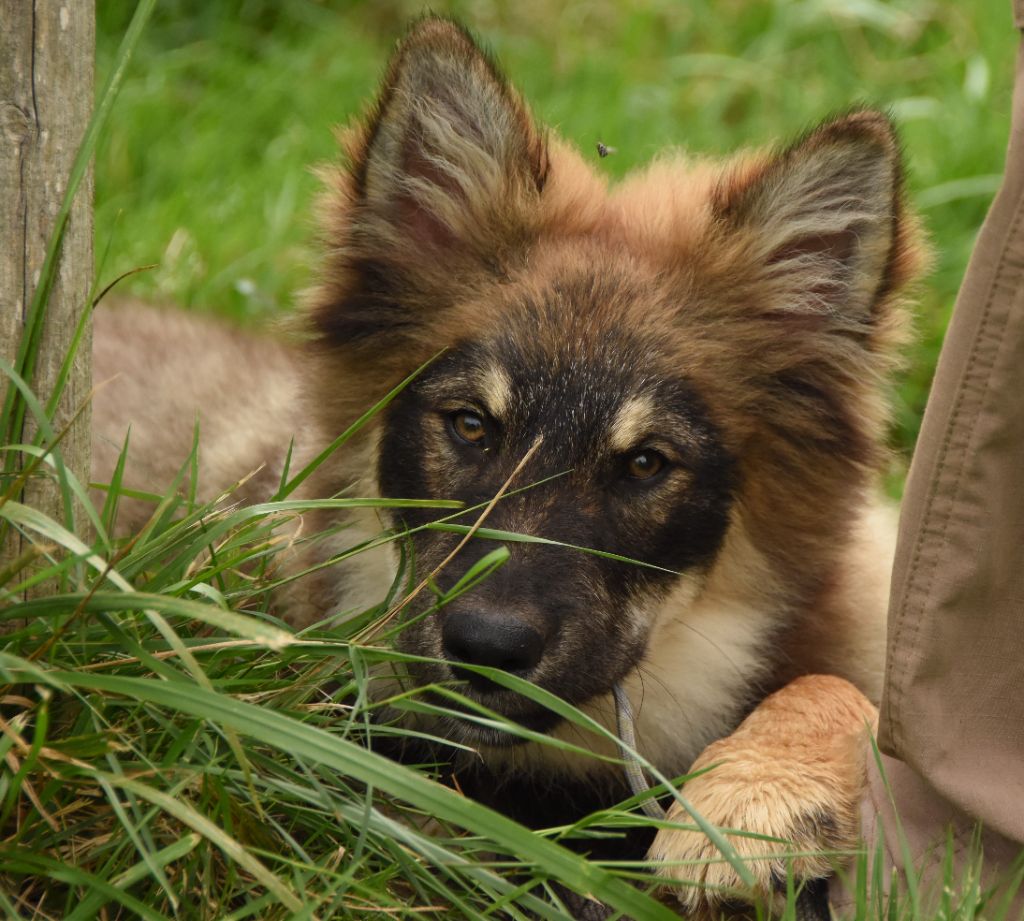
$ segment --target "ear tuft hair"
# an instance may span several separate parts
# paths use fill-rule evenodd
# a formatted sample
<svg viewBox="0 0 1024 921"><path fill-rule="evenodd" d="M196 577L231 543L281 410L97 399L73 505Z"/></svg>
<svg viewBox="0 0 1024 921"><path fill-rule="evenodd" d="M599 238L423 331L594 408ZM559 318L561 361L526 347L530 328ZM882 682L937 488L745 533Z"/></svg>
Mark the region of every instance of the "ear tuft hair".
<svg viewBox="0 0 1024 921"><path fill-rule="evenodd" d="M864 110L829 119L777 154L740 161L721 177L712 202L713 223L704 250L708 283L707 299L727 335L743 405L762 452L775 452L789 470L804 469L810 452L816 452L815 466L823 470L847 463L866 471L879 463L888 409L881 380L897 364L908 326L901 299L927 259L916 219L905 209L900 149L891 121L879 112Z"/></svg>

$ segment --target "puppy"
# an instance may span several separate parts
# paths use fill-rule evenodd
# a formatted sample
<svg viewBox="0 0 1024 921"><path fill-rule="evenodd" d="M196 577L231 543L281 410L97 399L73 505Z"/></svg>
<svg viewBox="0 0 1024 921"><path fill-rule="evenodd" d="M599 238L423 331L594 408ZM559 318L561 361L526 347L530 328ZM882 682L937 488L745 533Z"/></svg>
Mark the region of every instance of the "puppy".
<svg viewBox="0 0 1024 921"><path fill-rule="evenodd" d="M668 155L612 186L571 146L538 125L493 61L459 25L426 17L397 46L373 107L344 134L344 163L327 171L322 209L325 250L320 281L307 299L305 344L289 347L203 321L143 309L100 311L96 319L96 377L123 376L97 396L96 478L108 477L128 423L133 425L126 483L151 490L169 482L191 443L195 413L201 418L200 495L211 495L257 470L244 489L253 500L272 493L293 439L299 456L313 457L385 394L421 369L395 399L304 484L305 495L453 499L486 512L485 528L544 540L505 542L509 558L491 577L436 611L425 592L405 604L398 648L422 657L402 680L425 685L460 680L467 697L530 729L614 755L614 745L583 736L544 707L489 680L473 667L492 666L527 679L613 728L615 685L631 700L639 752L669 777L714 765L684 789L695 809L716 825L780 838L731 837L755 884L745 883L702 834L676 828L622 846L664 862L664 875L708 884L671 890L687 913L714 912L734 897L778 901L788 868L801 880L828 874L826 858L784 855L854 847L864 741L880 691L893 521L876 492L888 417L884 391L903 331L903 296L924 258L916 223L905 208L898 143L885 115L862 109L828 120L785 148L714 163ZM526 822L564 822L629 795L620 768L450 716L426 721L425 728L479 754L452 764L462 788ZM380 602L400 571L395 542L299 579L279 604L297 627ZM437 510L408 508L387 513L386 526L405 530L414 583L429 575L444 593L501 542L430 526ZM381 530L380 510L307 515L305 533L325 532L294 560L298 572Z"/></svg>

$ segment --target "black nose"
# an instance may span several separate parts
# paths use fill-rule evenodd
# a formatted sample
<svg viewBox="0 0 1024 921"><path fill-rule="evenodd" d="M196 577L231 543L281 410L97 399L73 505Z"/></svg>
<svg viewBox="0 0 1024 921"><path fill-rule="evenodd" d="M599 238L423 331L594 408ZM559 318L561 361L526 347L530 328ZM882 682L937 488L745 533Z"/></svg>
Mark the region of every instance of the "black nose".
<svg viewBox="0 0 1024 921"><path fill-rule="evenodd" d="M544 650L544 639L540 632L520 620L495 612L475 610L471 611L452 611L445 619L442 632L445 656L452 661L499 668L510 672L527 672L539 662ZM470 672L460 672L459 676L479 685L491 684L480 676Z"/></svg>

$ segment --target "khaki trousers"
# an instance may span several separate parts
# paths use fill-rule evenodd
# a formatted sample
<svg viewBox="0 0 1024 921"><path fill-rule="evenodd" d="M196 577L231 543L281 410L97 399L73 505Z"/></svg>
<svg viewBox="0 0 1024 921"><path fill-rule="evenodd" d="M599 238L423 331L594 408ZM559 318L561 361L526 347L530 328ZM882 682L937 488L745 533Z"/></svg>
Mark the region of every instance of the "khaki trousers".
<svg viewBox="0 0 1024 921"><path fill-rule="evenodd" d="M982 839L989 876L1005 870L1024 848L1024 50L1018 56L1011 131L1004 182L979 235L947 332L910 472L903 506L890 605L886 677L880 711L879 738L885 772L912 858L935 882L936 861L927 862L930 848L943 855L951 828L955 854L963 856L977 821L986 829ZM891 866L902 865L899 835L890 799L872 757L869 766L871 794L865 805L865 836L868 844L882 840ZM1015 24L1024 28L1024 0L1015 0Z"/></svg>

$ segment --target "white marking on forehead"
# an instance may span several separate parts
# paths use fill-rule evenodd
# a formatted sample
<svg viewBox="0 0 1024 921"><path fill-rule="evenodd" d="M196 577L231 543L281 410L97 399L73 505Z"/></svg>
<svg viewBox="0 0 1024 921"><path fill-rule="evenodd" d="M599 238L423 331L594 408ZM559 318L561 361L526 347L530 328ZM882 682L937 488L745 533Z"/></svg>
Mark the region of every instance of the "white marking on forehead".
<svg viewBox="0 0 1024 921"><path fill-rule="evenodd" d="M608 443L613 451L624 452L636 447L642 435L649 430L655 414L655 404L649 396L634 396L625 400L619 407L608 429Z"/></svg>
<svg viewBox="0 0 1024 921"><path fill-rule="evenodd" d="M482 398L486 404L486 408L492 416L499 418L506 416L512 399L512 381L504 369L496 365L491 365L480 370L479 385Z"/></svg>

